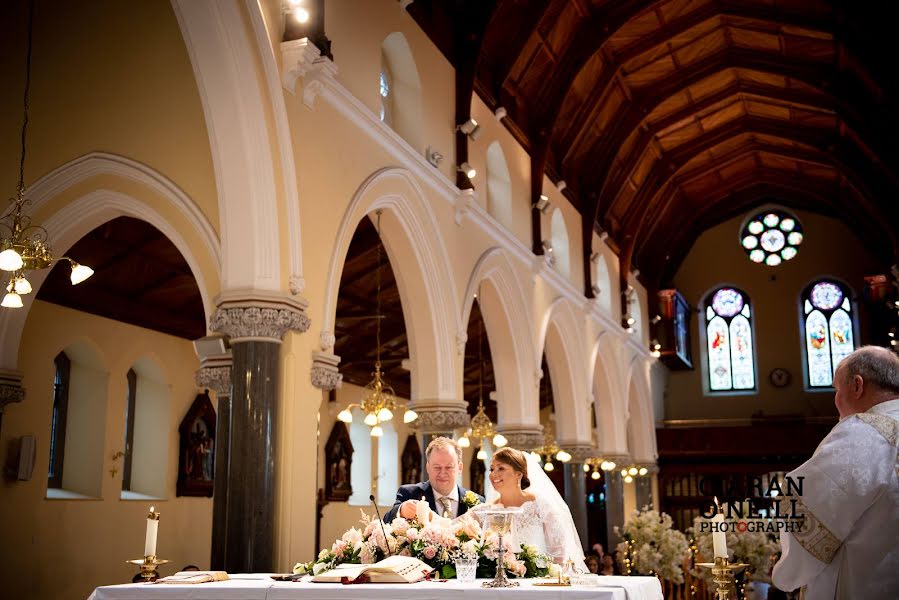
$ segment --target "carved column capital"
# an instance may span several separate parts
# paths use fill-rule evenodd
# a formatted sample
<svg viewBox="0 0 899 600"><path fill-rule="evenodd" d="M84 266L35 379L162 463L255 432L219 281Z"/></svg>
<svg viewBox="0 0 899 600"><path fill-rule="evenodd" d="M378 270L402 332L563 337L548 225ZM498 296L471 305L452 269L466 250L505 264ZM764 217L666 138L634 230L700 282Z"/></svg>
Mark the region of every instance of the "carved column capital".
<svg viewBox="0 0 899 600"><path fill-rule="evenodd" d="M416 412L419 417L408 426L418 432L427 434L440 433L448 434L455 430L469 427L470 419L467 410L467 405L463 403L452 402L432 403L417 402L409 407Z"/></svg>
<svg viewBox="0 0 899 600"><path fill-rule="evenodd" d="M311 371L311 380L314 387L324 390L331 390L340 388L342 385L342 375L338 370L338 365L340 361L340 357L331 353L323 352L313 352L313 365Z"/></svg>
<svg viewBox="0 0 899 600"><path fill-rule="evenodd" d="M254 291L252 297L222 296L217 299L218 307L210 320L210 329L228 336L232 344L244 341L261 341L280 342L284 334L288 331L306 332L312 323L305 313L306 306L305 302L278 294L271 294Z"/></svg>
<svg viewBox="0 0 899 600"><path fill-rule="evenodd" d="M509 446L522 451L528 451L542 446L544 442L544 438L543 427L539 425L507 425L499 424L498 429L507 440Z"/></svg>
<svg viewBox="0 0 899 600"><path fill-rule="evenodd" d="M593 458L598 456L598 451L593 447L589 445L575 444L568 444L562 443L559 447L571 455L571 463L585 463L588 458Z"/></svg>
<svg viewBox="0 0 899 600"><path fill-rule="evenodd" d="M231 396L231 366L206 366L200 368L195 375L195 381L198 388L207 388L213 390L218 397L227 396Z"/></svg>
<svg viewBox="0 0 899 600"><path fill-rule="evenodd" d="M6 405L12 403L20 403L25 399L26 391L21 385L23 374L17 371L5 370L0 370L0 414Z"/></svg>

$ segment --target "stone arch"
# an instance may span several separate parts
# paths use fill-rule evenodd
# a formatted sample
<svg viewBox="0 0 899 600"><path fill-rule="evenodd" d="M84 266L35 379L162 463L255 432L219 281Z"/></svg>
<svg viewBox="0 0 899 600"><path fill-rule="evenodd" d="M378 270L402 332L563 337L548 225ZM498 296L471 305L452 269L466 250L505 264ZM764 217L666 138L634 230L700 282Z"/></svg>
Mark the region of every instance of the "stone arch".
<svg viewBox="0 0 899 600"><path fill-rule="evenodd" d="M556 431L558 443L569 445L591 444L589 409L586 399L587 387L584 383L583 353L577 344L582 337L575 312L569 302L560 298L552 303L543 319L539 329L540 341L536 368L539 369L541 358L545 351L547 364L550 371L553 390L554 407L556 415Z"/></svg>
<svg viewBox="0 0 899 600"><path fill-rule="evenodd" d="M463 300L463 310L460 322L465 326L468 322L476 293L489 338L498 396L498 425L514 428L520 425L539 425L539 410L536 386L529 383L534 381L532 366L535 360L532 343L528 331L517 324L530 322L527 306L507 252L494 246L483 254L471 274Z"/></svg>
<svg viewBox="0 0 899 600"><path fill-rule="evenodd" d="M359 222L379 209L383 209L381 237L399 288L409 344L411 367L411 400L420 406L435 402L445 405L450 399L462 407L462 402L458 400L455 335L460 329L458 318L457 293L448 267L449 259L436 220L418 183L408 170L397 168L387 168L375 172L357 190L342 219L329 265L322 321L323 350L331 350L340 279L350 242Z"/></svg>
<svg viewBox="0 0 899 600"><path fill-rule="evenodd" d="M647 365L638 357L634 357L631 363L627 380L627 428L628 450L632 460L639 463L655 463L657 456L654 421L648 387L648 378Z"/></svg>
<svg viewBox="0 0 899 600"><path fill-rule="evenodd" d="M391 127L416 150L424 150L422 119L421 84L416 64L410 47L404 35L399 32L393 32L386 36L381 45L382 59L391 77L393 89L390 94L391 100Z"/></svg>
<svg viewBox="0 0 899 600"><path fill-rule="evenodd" d="M280 245L277 188L273 166L272 148L278 146L269 139L269 127L265 112L266 95L260 85L266 76L258 71L255 51L238 2L197 2L190 0L172 0L172 4L193 68L209 134L218 195L222 255L221 276L223 289L281 290ZM300 244L298 226L294 243Z"/></svg>
<svg viewBox="0 0 899 600"><path fill-rule="evenodd" d="M512 230L512 201L511 180L507 162L499 141L494 141L489 146L486 153L487 207L489 214L508 229Z"/></svg>
<svg viewBox="0 0 899 600"><path fill-rule="evenodd" d="M597 338L593 346L589 361L592 371L589 375L597 418L597 438L598 448L601 452L612 455L627 454L626 429L626 407L621 403L622 394L619 389L618 381L611 375L621 372L616 356L611 346L612 335L603 331Z"/></svg>
<svg viewBox="0 0 899 600"><path fill-rule="evenodd" d="M101 183L106 187L115 187L124 182L138 182L149 197L159 202L159 207L144 199L110 189L96 189L67 203L58 210L41 220L57 256L65 254L71 246L92 230L106 222L121 216L128 216L143 220L157 228L178 248L194 275L202 298L207 324L213 307L213 298L220 290L218 240L211 225L196 205L173 183L157 172L137 162L113 155L94 153L70 162L38 180L29 192L36 212L73 187L95 177L105 176ZM46 269L28 274L34 291L23 298L23 309L0 311L0 367L15 368L22 332L33 301L50 270ZM178 213L186 220L186 224L176 224Z"/></svg>
<svg viewBox="0 0 899 600"><path fill-rule="evenodd" d="M566 278L570 276L570 244L568 230L564 217L561 210L557 208L553 212L551 218L551 240L556 267Z"/></svg>

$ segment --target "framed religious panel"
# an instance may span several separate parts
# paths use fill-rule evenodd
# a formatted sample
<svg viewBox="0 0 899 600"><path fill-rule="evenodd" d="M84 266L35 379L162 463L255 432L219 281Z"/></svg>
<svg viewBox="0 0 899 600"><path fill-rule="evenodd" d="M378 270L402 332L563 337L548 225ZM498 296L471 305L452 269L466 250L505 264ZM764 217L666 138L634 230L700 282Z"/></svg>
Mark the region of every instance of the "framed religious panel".
<svg viewBox="0 0 899 600"><path fill-rule="evenodd" d="M216 414L207 391L198 394L179 427L179 464L176 491L176 496L198 496L211 497L213 493L214 466L216 431Z"/></svg>
<svg viewBox="0 0 899 600"><path fill-rule="evenodd" d="M422 453L415 434L410 434L407 439L401 457L402 474L401 485L422 482L422 476L421 472L422 464Z"/></svg>
<svg viewBox="0 0 899 600"><path fill-rule="evenodd" d="M472 460L470 471L470 482L469 489L480 495L484 496L486 469L484 461L475 456Z"/></svg>
<svg viewBox="0 0 899 600"><path fill-rule="evenodd" d="M326 471L324 497L325 501L336 501L343 502L348 500L352 493L351 468L353 457L353 448L345 422L337 420L334 425L325 446L325 465Z"/></svg>
<svg viewBox="0 0 899 600"><path fill-rule="evenodd" d="M689 305L681 294L675 289L658 291L658 317L654 332L655 340L659 343L660 360L670 368L676 370L693 369L692 363L690 331L691 310Z"/></svg>

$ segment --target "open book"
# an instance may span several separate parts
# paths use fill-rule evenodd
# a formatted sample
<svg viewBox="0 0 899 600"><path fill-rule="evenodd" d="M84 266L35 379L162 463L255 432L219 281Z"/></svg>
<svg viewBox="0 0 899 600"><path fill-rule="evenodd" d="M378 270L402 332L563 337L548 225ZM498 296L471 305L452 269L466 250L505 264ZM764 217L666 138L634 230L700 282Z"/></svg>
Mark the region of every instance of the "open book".
<svg viewBox="0 0 899 600"><path fill-rule="evenodd" d="M178 572L173 575L157 579L155 583L182 584L194 584L218 581L226 581L230 579L226 571L183 571Z"/></svg>
<svg viewBox="0 0 899 600"><path fill-rule="evenodd" d="M344 564L315 576L312 580L313 582L338 583L345 581L349 583L412 583L424 579L433 569L425 563L413 557L393 555L373 564Z"/></svg>

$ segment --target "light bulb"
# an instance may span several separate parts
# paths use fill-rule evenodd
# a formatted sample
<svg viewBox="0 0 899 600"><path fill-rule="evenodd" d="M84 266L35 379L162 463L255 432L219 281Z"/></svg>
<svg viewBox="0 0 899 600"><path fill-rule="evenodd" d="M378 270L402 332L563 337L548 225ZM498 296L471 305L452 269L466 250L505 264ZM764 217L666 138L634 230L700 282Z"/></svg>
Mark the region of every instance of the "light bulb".
<svg viewBox="0 0 899 600"><path fill-rule="evenodd" d="M644 476L648 473L648 469L644 467L640 468L638 473L640 476Z"/></svg>
<svg viewBox="0 0 899 600"><path fill-rule="evenodd" d="M380 422L384 422L389 421L393 418L393 413L388 408L384 407L377 413L377 417Z"/></svg>
<svg viewBox="0 0 899 600"><path fill-rule="evenodd" d="M467 448L471 446L470 440L467 435L463 435L457 442L460 447Z"/></svg>
<svg viewBox="0 0 899 600"><path fill-rule="evenodd" d="M23 304L21 297L18 293L14 293L10 292L5 295L3 300L0 304L0 306L10 308L21 308Z"/></svg>
<svg viewBox="0 0 899 600"><path fill-rule="evenodd" d="M23 267L24 263L22 258L16 250L10 248L0 252L0 269L7 271L15 271L20 269Z"/></svg>
<svg viewBox="0 0 899 600"><path fill-rule="evenodd" d="M476 457L480 460L486 460L487 456L487 455L486 451L482 448L480 448L477 453Z"/></svg>
<svg viewBox="0 0 899 600"><path fill-rule="evenodd" d="M418 417L417 413L411 409L407 409L404 414L404 423L410 423L416 420Z"/></svg>
<svg viewBox="0 0 899 600"><path fill-rule="evenodd" d="M630 483L633 481L633 477L629 475L627 475L624 479L624 480L626 483Z"/></svg>
<svg viewBox="0 0 899 600"><path fill-rule="evenodd" d="M600 473L597 471L593 471L591 475L592 480L596 480L600 479Z"/></svg>
<svg viewBox="0 0 899 600"><path fill-rule="evenodd" d="M554 466L552 462L547 462L544 466L544 470L548 472L552 472L554 470Z"/></svg>
<svg viewBox="0 0 899 600"><path fill-rule="evenodd" d="M337 415L337 419L345 423L352 423L353 418L352 413L348 409L344 409Z"/></svg>
<svg viewBox="0 0 899 600"><path fill-rule="evenodd" d="M539 463L540 462L542 462L542 456L535 452L530 452L531 456Z"/></svg>
<svg viewBox="0 0 899 600"><path fill-rule="evenodd" d="M556 458L560 461L564 463L569 462L572 458L570 454L564 450L561 450L556 454Z"/></svg>
<svg viewBox="0 0 899 600"><path fill-rule="evenodd" d="M300 23L305 23L309 21L310 15L309 11L306 9L301 7L297 7L293 12L294 18Z"/></svg>
<svg viewBox="0 0 899 600"><path fill-rule="evenodd" d="M70 276L71 284L76 285L84 281L93 275L94 271L90 267L72 262L72 270Z"/></svg>
<svg viewBox="0 0 899 600"><path fill-rule="evenodd" d="M638 470L636 467L632 467L628 469L628 475L629 475L633 476L638 474Z"/></svg>
<svg viewBox="0 0 899 600"><path fill-rule="evenodd" d="M506 446L508 442L506 438L502 434L498 433L493 437L493 443L495 447L501 447Z"/></svg>
<svg viewBox="0 0 899 600"><path fill-rule="evenodd" d="M612 461L608 461L607 466L608 467L604 470L610 471L614 470L616 467L617 466L616 463Z"/></svg>
<svg viewBox="0 0 899 600"><path fill-rule="evenodd" d="M364 419L365 425L374 426L378 424L378 419L376 414L372 412L369 412Z"/></svg>
<svg viewBox="0 0 899 600"><path fill-rule="evenodd" d="M585 463L583 466L583 469L585 473L590 471L590 467L589 465Z"/></svg>
<svg viewBox="0 0 899 600"><path fill-rule="evenodd" d="M376 426L372 428L370 433L371 437L379 437L383 436L383 432L382 428L378 425L376 425Z"/></svg>
<svg viewBox="0 0 899 600"><path fill-rule="evenodd" d="M628 473L627 469L622 469L621 472L622 477L626 477L628 474Z"/></svg>
<svg viewBox="0 0 899 600"><path fill-rule="evenodd" d="M15 284L15 292L21 295L29 294L33 291L30 283L25 278L20 276L21 277L16 277L9 282L6 288L8 292L13 292L13 281Z"/></svg>

